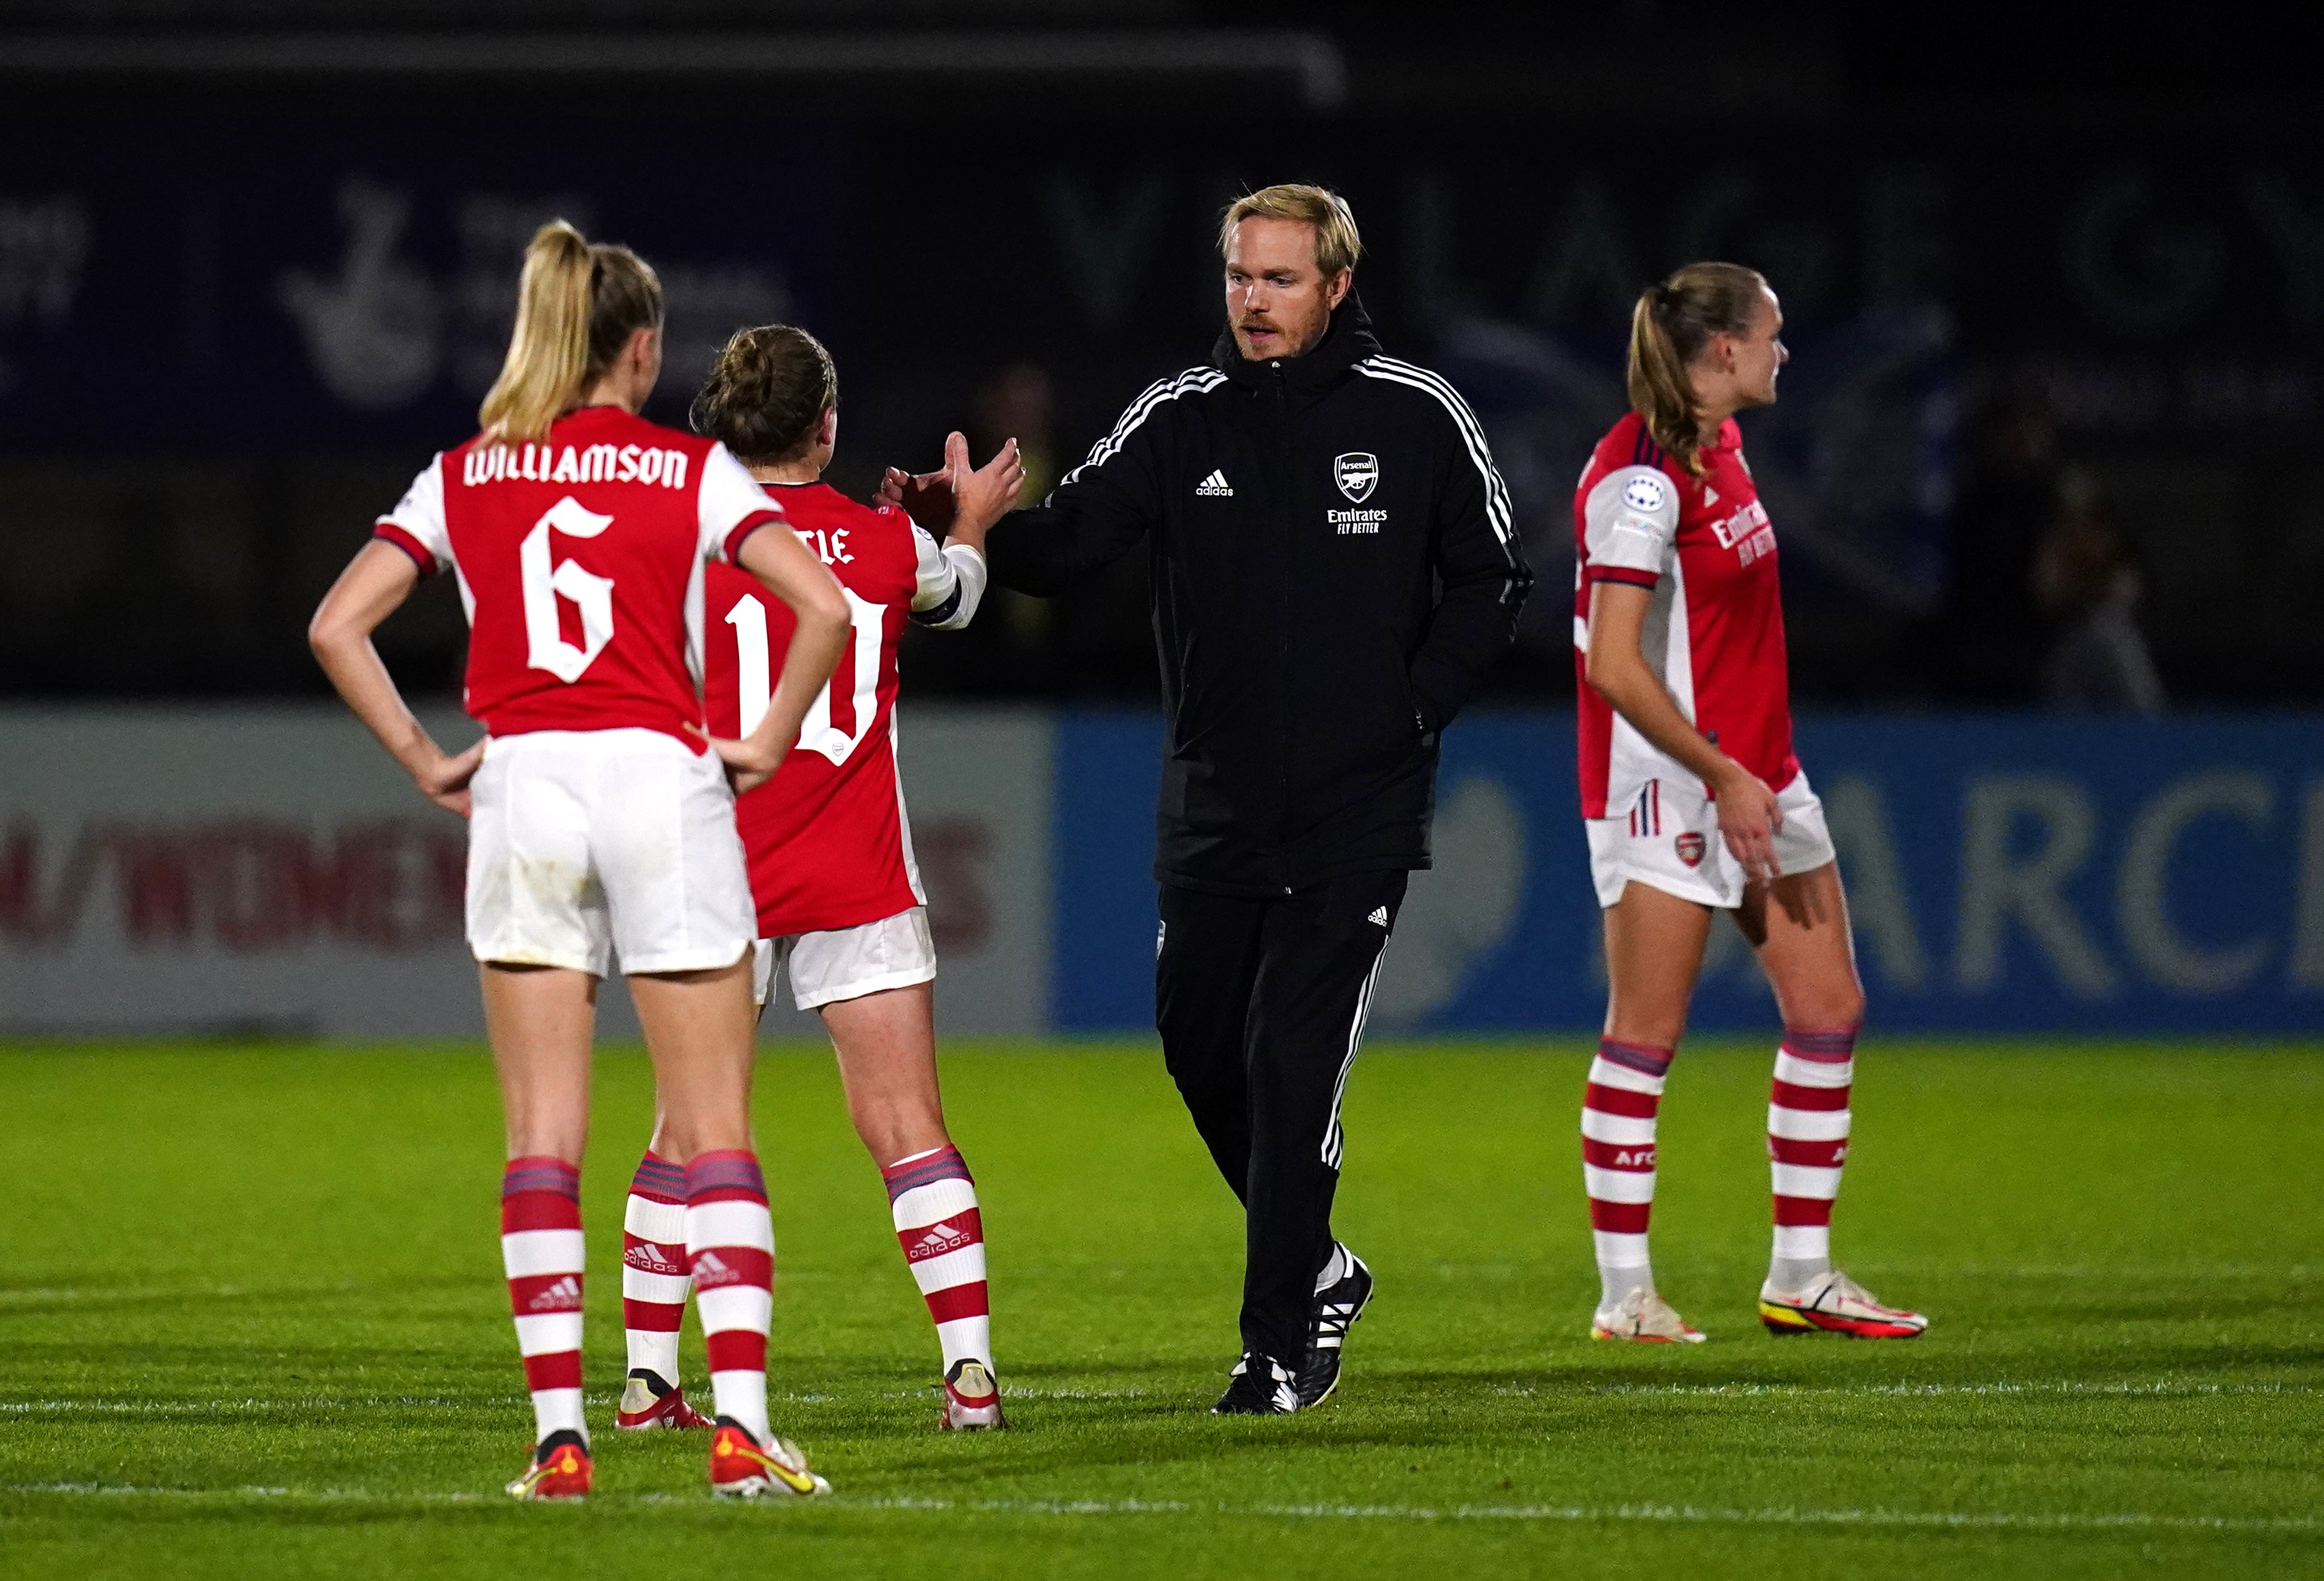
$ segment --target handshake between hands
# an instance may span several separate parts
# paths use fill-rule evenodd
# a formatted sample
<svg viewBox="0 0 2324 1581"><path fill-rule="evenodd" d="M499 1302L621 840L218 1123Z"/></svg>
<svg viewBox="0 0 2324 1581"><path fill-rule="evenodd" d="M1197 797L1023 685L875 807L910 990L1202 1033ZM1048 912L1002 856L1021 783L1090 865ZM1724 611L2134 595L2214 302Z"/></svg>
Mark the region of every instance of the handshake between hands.
<svg viewBox="0 0 2324 1581"><path fill-rule="evenodd" d="M903 510L917 525L939 539L963 543L983 554L988 529L1014 506L1026 475L1017 442L1012 437L982 468L971 468L966 438L956 430L946 436L944 467L929 473L913 474L893 467L887 468L880 493L881 503Z"/></svg>

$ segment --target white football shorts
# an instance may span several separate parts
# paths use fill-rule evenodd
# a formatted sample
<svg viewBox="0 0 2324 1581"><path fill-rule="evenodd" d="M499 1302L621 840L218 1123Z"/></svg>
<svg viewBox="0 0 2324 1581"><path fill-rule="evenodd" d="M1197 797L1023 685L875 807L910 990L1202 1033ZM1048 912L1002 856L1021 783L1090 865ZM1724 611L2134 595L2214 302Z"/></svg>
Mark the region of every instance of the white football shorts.
<svg viewBox="0 0 2324 1581"><path fill-rule="evenodd" d="M570 967L604 977L617 962L630 975L704 970L733 965L756 938L756 919L730 790L720 760L654 729L622 728L579 732L541 731L491 739L474 781L466 884L466 934L479 961Z"/></svg>
<svg viewBox="0 0 2324 1581"><path fill-rule="evenodd" d="M1594 884L1602 909L1618 903L1628 882L1636 881L1672 895L1716 908L1733 909L1742 902L1746 877L1719 833L1716 806L1695 783L1659 780L1648 781L1633 806L1619 816L1585 820ZM1803 771L1776 795L1783 823L1772 842L1778 873L1787 875L1808 872L1836 860L1822 807Z"/></svg>
<svg viewBox="0 0 2324 1581"><path fill-rule="evenodd" d="M776 970L787 965L794 1003L801 1011L935 979L936 961L925 907L915 906L888 918L846 929L806 933L757 940L754 991L761 1008L771 1001Z"/></svg>

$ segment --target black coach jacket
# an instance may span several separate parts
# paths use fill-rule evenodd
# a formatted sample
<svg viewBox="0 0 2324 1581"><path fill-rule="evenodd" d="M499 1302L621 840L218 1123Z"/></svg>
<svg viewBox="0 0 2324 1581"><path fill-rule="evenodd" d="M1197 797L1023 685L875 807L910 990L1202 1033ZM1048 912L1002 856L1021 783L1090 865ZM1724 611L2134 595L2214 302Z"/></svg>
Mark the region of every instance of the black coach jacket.
<svg viewBox="0 0 2324 1581"><path fill-rule="evenodd" d="M1443 378L1384 356L1352 292L1317 346L1303 357L1248 362L1223 334L1210 363L1153 384L1038 507L1011 513L991 531L986 547L994 580L1028 594L1055 595L1146 538L1152 561L1153 614L1169 725L1157 818L1157 878L1168 884L1251 897L1279 895L1343 873L1427 866L1438 737L1510 641L1531 577L1517 550L1508 495L1473 413Z"/></svg>

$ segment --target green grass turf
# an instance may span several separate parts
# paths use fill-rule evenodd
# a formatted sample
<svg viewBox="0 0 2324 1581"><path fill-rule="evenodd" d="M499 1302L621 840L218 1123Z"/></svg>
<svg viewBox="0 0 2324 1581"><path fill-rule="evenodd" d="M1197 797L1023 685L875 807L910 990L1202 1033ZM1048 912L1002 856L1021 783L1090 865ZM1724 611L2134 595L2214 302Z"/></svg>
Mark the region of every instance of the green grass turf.
<svg viewBox="0 0 2324 1581"><path fill-rule="evenodd" d="M1660 1285L1713 1340L1692 1349L1594 1345L1583 1336L1594 1290L1574 1143L1582 1044L1373 1048L1351 1083L1339 1227L1380 1277L1340 1400L1294 1419L1216 1421L1204 1413L1233 1354L1240 1225L1148 1049L964 1045L945 1060L951 1114L986 1202L1001 1364L1015 1430L954 1438L933 1431L934 1345L822 1051L772 1049L762 1062L758 1117L781 1244L773 1379L779 1427L805 1443L839 1492L821 1503L724 1509L702 1492L699 1435L620 1438L605 1428L622 1368L617 1261L621 1197L648 1121L649 1075L634 1051L600 1058L596 1152L585 1178L592 1243L587 1354L601 1491L586 1507L516 1506L495 1492L521 1465L530 1433L494 1246L497 1111L489 1064L475 1049L338 1052L291 1046L0 1049L0 1571L12 1576L403 1572L416 1576L659 1575L740 1561L788 1575L910 1576L1655 1573L1926 1576L2324 1573L2324 1195L2318 1190L2324 1049L1876 1044L1862 1059L1839 1248L1874 1290L1933 1314L1931 1335L1906 1345L1766 1337L1751 1309L1766 1243L1765 1046L1690 1047L1665 1101L1656 1242Z"/></svg>

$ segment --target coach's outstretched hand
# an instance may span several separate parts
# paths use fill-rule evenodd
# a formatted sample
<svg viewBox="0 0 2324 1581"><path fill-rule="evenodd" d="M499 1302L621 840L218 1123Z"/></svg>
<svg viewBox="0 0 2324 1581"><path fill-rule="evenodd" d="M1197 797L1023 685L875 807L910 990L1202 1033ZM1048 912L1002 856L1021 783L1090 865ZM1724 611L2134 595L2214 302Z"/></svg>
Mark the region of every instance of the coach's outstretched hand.
<svg viewBox="0 0 2324 1581"><path fill-rule="evenodd" d="M966 437L956 430L946 437L945 468L936 472L914 475L891 467L885 473L880 496L883 503L901 508L924 530L983 551L986 531L1015 505L1025 475L1018 443L1012 437L982 468L971 468Z"/></svg>

